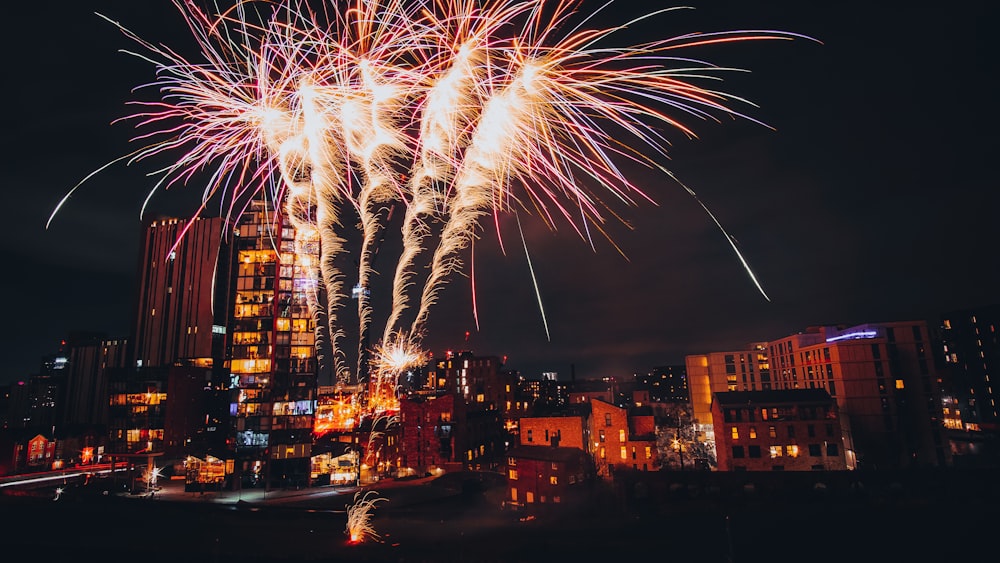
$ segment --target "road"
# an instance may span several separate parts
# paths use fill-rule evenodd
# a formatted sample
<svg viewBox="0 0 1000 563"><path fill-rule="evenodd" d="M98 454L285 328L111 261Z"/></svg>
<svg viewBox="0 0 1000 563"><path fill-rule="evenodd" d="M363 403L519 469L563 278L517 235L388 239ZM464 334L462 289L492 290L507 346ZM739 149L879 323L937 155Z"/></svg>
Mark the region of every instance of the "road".
<svg viewBox="0 0 1000 563"><path fill-rule="evenodd" d="M71 488L55 496L3 497L5 549L10 553L29 553L34 560L106 561L127 558L152 563L180 561L262 563L318 561L333 562L547 563L552 561L603 562L642 558L675 563L779 563L865 561L924 561L949 562L987 560L998 524L995 488L989 497L899 496L768 498L676 498L636 512L607 490L597 488L588 503L526 520L498 510L503 487L464 488L462 474L449 474L432 480L386 481L367 489L323 487L298 490L185 493L179 481L168 481L153 495L108 494ZM348 543L346 509L360 489L386 498L374 509L372 525L378 537L358 545Z"/></svg>

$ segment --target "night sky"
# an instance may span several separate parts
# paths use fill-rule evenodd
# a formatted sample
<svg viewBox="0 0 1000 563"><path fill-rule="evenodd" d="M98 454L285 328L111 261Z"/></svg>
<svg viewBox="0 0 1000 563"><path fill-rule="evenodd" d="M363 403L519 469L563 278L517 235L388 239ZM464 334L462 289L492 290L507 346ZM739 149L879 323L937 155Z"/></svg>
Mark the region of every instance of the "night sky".
<svg viewBox="0 0 1000 563"><path fill-rule="evenodd" d="M740 348L750 342L780 338L814 325L936 318L941 312L999 302L998 201L992 164L997 117L988 78L997 74L996 59L986 57L987 2L952 2L929 9L902 2L745 1L688 3L697 9L663 15L614 45L625 47L650 30L662 38L697 31L776 29L808 35L823 43L804 40L738 44L686 53L752 72L728 75L721 88L758 104L744 109L774 129L745 121L689 122L701 137L693 141L670 132L672 160L664 164L699 195L737 242L770 299L757 291L719 229L683 189L665 176L640 169L630 175L657 203L619 209L632 228L609 222L608 230L627 257L598 237L593 248L564 224L551 232L535 216L520 214L548 326L547 336L513 214L502 218L503 250L488 220L475 247L478 329L473 313L469 278L454 275L431 314L426 344L436 355L449 348L508 357L508 366L532 378L547 370L584 378L629 374L659 365L683 363L685 355ZM9 307L0 384L27 378L70 331L83 330L128 336L141 228L139 210L153 183L153 164L116 165L94 176L77 191L46 231L45 224L61 197L90 172L137 147L130 124L111 124L128 113L133 88L153 79L151 64L118 51L137 47L93 12L104 13L152 42L162 42L196 59L182 20L168 0L63 2L60 10L17 2L6 8L4 114L5 196L10 236L1 238L6 266L0 282ZM201 187L191 184L153 197L151 213L190 217L200 203ZM602 25L617 24L648 10L649 3L619 1L603 12ZM392 243L386 243L374 268L390 274L394 260Z"/></svg>

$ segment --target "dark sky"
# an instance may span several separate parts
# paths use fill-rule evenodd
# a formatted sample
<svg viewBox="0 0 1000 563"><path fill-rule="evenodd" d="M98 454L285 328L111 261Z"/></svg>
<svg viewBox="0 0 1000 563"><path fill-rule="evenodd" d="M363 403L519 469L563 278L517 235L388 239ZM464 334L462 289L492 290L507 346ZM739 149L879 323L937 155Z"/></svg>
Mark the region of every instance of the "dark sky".
<svg viewBox="0 0 1000 563"><path fill-rule="evenodd" d="M986 57L987 2L950 2L931 9L904 2L742 1L689 3L697 9L660 16L652 28L661 38L690 32L762 28L802 33L822 41L746 43L688 53L752 72L729 76L721 88L759 104L750 113L775 129L740 121L694 123L699 140L674 136L669 168L701 197L736 240L771 300L758 293L720 231L692 198L668 178L638 169L632 177L657 201L621 211L634 228L608 227L627 259L599 239L594 250L564 225L551 233L534 217L521 215L550 333L547 337L512 215L504 218L504 256L489 223L477 245L475 266L479 327L473 318L468 278L454 276L431 314L427 344L438 354L447 346L508 357L508 366L534 378L544 370L586 377L626 374L665 364L683 363L684 355L731 349L792 334L812 325L935 318L940 312L1000 302L996 182L992 167L997 121L990 78L997 75L996 59ZM94 12L102 12L151 41L162 42L194 58L182 20L167 0L66 2L60 11L18 3L6 8L4 114L5 196L11 235L2 238L5 273L0 279L11 312L3 326L6 349L0 383L26 378L71 330L103 331L114 337L128 335L140 232L139 210L152 185L150 165L114 166L85 182L46 231L46 220L62 196L87 174L133 149L131 126L111 122L127 113L132 88L152 79L152 65L117 51L136 47ZM152 212L189 216L200 203L201 186L178 187L152 200ZM648 2L613 3L602 24L620 23L648 9ZM375 266L391 272L391 243Z"/></svg>

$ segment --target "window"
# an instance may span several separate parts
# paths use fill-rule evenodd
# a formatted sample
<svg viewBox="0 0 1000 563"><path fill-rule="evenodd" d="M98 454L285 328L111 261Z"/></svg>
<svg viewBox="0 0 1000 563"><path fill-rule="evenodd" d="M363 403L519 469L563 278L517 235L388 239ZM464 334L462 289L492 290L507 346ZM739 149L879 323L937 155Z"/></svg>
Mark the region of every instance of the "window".
<svg viewBox="0 0 1000 563"><path fill-rule="evenodd" d="M518 473L516 469L510 469L508 472L508 479L511 480L517 480L518 478Z"/></svg>
<svg viewBox="0 0 1000 563"><path fill-rule="evenodd" d="M788 437L790 438L794 438L795 436L795 428L792 424L787 427Z"/></svg>
<svg viewBox="0 0 1000 563"><path fill-rule="evenodd" d="M782 447L779 445L773 445L769 447L770 451L770 456L772 459L782 457Z"/></svg>
<svg viewBox="0 0 1000 563"><path fill-rule="evenodd" d="M528 429L527 432L527 442L532 442L533 440L533 433L532 429Z"/></svg>
<svg viewBox="0 0 1000 563"><path fill-rule="evenodd" d="M625 446L621 446L620 449L620 458L623 459L627 459L627 451Z"/></svg>
<svg viewBox="0 0 1000 563"><path fill-rule="evenodd" d="M808 425L807 426L807 436L811 438L816 436L815 429L815 425L811 424L810 424Z"/></svg>
<svg viewBox="0 0 1000 563"><path fill-rule="evenodd" d="M738 440L739 438L739 434L738 427L734 426L732 427L731 428L731 436L733 440Z"/></svg>
<svg viewBox="0 0 1000 563"><path fill-rule="evenodd" d="M602 428L599 432L599 442L603 443L606 439L605 432Z"/></svg>
<svg viewBox="0 0 1000 563"><path fill-rule="evenodd" d="M748 456L751 458L761 458L761 447L758 445L749 445L748 448Z"/></svg>
<svg viewBox="0 0 1000 563"><path fill-rule="evenodd" d="M652 459L652 447L650 446L646 446L645 449L645 458L648 459Z"/></svg>
<svg viewBox="0 0 1000 563"><path fill-rule="evenodd" d="M606 459L606 451L605 447L602 446L600 449L599 453L600 455L600 459Z"/></svg>
<svg viewBox="0 0 1000 563"><path fill-rule="evenodd" d="M821 446L820 444L809 444L808 449L809 447L809 455L812 457L819 457L822 455Z"/></svg>
<svg viewBox="0 0 1000 563"><path fill-rule="evenodd" d="M624 429L620 429L619 432L619 441L621 442L625 442L626 440L626 432Z"/></svg>
<svg viewBox="0 0 1000 563"><path fill-rule="evenodd" d="M768 430L769 437L774 438L776 438L776 427L774 426L770 426L769 425Z"/></svg>
<svg viewBox="0 0 1000 563"><path fill-rule="evenodd" d="M555 475L551 475L549 479L550 484L553 485L558 485L558 477Z"/></svg>
<svg viewBox="0 0 1000 563"><path fill-rule="evenodd" d="M516 503L518 499L517 494L517 488L513 487L509 490L511 490L511 501Z"/></svg>
<svg viewBox="0 0 1000 563"><path fill-rule="evenodd" d="M732 458L737 459L744 458L744 450L743 446L732 446Z"/></svg>
<svg viewBox="0 0 1000 563"><path fill-rule="evenodd" d="M605 413L605 426L612 426L612 417L610 413Z"/></svg>
<svg viewBox="0 0 1000 563"><path fill-rule="evenodd" d="M749 429L749 438L751 439L755 439L757 438L757 434L756 429L753 425Z"/></svg>
<svg viewBox="0 0 1000 563"><path fill-rule="evenodd" d="M635 460L637 459L637 450L635 446L632 446L631 451L632 459Z"/></svg>
<svg viewBox="0 0 1000 563"><path fill-rule="evenodd" d="M830 456L837 456L839 455L838 451L838 447L837 444L833 443L828 443L827 446L827 455Z"/></svg>
<svg viewBox="0 0 1000 563"><path fill-rule="evenodd" d="M785 445L785 452L788 457L796 458L799 454L799 450L798 446L793 444L794 445Z"/></svg>

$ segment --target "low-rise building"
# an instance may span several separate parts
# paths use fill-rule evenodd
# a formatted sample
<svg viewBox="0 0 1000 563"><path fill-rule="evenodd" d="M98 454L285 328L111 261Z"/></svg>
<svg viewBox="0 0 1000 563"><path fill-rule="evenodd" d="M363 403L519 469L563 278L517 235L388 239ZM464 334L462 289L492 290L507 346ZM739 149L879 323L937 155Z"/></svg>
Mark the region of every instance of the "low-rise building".
<svg viewBox="0 0 1000 563"><path fill-rule="evenodd" d="M721 392L713 394L712 411L715 431L718 467L720 471L783 471L840 470L847 469L840 413L836 401L824 389L790 389L786 390Z"/></svg>

